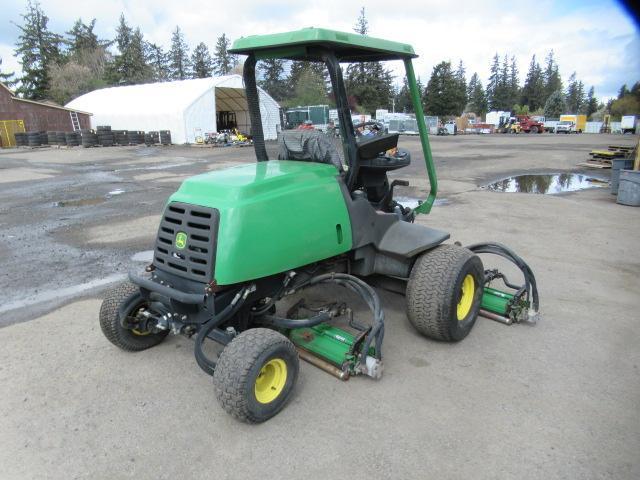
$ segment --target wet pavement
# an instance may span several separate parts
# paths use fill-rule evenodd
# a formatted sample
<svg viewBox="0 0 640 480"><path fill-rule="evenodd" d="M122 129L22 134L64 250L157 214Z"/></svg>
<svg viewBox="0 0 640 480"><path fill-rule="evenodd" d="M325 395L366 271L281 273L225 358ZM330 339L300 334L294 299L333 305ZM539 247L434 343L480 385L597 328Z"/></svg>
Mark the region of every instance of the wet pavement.
<svg viewBox="0 0 640 480"><path fill-rule="evenodd" d="M132 265L131 257L152 247L158 218L168 197L188 176L253 160L253 148L135 147L3 150L0 155L0 239L4 247L0 253L0 286L4 294L0 304L0 326L29 319L96 287L104 279L123 277ZM572 169L587 151L603 142L596 136L572 137L572 142L552 136L521 137L517 140L500 136L432 137L432 145L440 183L440 192L435 208L455 204L460 193L472 190L492 179L506 178L518 166L525 171L555 158L560 159L563 168ZM392 173L391 178L409 179L411 187L397 187L396 194L406 205L415 206L429 191L418 138L401 136L401 145L411 151L413 160L410 166ZM513 182L523 186L523 180L506 180L501 183L507 191ZM523 141L531 143L531 151L523 154ZM582 177L570 176L569 185ZM271 144L268 149L273 153L278 146ZM544 160L539 157L539 151L545 151ZM553 180L543 185L554 185ZM65 294L54 295L57 290Z"/></svg>

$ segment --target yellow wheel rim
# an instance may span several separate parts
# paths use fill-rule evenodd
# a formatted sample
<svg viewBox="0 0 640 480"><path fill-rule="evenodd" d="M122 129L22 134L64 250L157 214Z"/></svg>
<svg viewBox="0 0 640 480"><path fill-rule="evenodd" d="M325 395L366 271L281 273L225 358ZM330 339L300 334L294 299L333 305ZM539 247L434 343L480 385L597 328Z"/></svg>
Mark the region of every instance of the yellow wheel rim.
<svg viewBox="0 0 640 480"><path fill-rule="evenodd" d="M459 322L465 319L471 309L473 303L475 291L475 282L471 274L467 274L464 279L461 286L461 294L459 302L457 306L457 318Z"/></svg>
<svg viewBox="0 0 640 480"><path fill-rule="evenodd" d="M259 403L266 404L275 400L282 392L286 383L287 377L287 366L284 360L277 358L268 361L261 369L255 383L255 397Z"/></svg>

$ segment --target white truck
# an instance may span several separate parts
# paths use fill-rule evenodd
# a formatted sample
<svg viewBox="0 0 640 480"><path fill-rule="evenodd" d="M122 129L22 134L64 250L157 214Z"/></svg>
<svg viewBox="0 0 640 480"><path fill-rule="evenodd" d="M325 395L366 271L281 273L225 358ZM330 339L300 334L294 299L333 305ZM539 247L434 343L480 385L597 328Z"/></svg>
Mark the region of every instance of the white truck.
<svg viewBox="0 0 640 480"><path fill-rule="evenodd" d="M635 134L637 127L637 117L634 115L627 116L622 116L621 121L621 128L622 134L628 133Z"/></svg>

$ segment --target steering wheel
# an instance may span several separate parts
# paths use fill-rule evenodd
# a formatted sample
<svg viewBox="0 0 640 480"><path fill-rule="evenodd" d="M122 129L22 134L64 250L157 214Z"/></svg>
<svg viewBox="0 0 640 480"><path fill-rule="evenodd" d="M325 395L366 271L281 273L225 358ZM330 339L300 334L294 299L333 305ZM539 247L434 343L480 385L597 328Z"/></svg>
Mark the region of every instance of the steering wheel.
<svg viewBox="0 0 640 480"><path fill-rule="evenodd" d="M384 124L380 122L374 121L368 121L353 125L356 136L362 136L364 135L363 131L365 127L372 127L368 129L375 135L380 135L384 134Z"/></svg>

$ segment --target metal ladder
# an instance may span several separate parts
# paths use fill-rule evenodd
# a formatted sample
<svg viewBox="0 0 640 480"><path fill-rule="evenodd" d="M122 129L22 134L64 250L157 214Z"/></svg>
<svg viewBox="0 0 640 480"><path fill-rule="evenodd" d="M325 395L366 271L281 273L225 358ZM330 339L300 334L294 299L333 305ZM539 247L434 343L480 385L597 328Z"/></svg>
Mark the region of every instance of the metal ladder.
<svg viewBox="0 0 640 480"><path fill-rule="evenodd" d="M73 111L70 111L70 115L71 121L73 128L74 131L78 131L81 129L78 117L77 112Z"/></svg>

